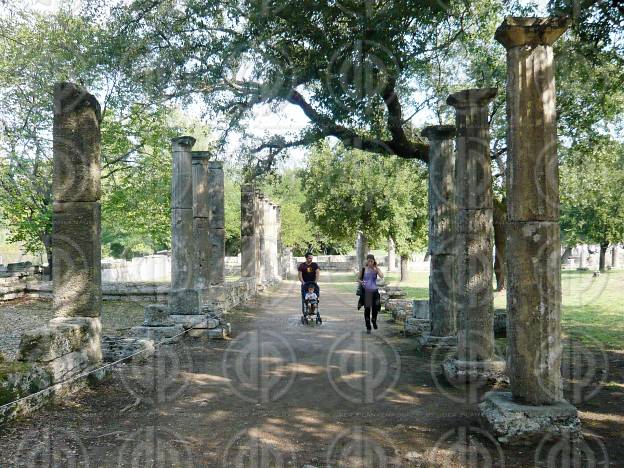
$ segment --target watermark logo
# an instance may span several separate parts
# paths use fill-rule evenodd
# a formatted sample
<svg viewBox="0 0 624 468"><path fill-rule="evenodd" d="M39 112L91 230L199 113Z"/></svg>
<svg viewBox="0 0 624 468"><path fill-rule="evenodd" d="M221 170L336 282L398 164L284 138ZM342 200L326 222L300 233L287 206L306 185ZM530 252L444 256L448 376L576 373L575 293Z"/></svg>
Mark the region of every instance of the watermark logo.
<svg viewBox="0 0 624 468"><path fill-rule="evenodd" d="M190 444L180 435L170 430L151 426L134 432L130 436L120 448L118 459L119 466L128 466L134 468L149 466L173 466L183 468L190 468L194 466Z"/></svg>
<svg viewBox="0 0 624 468"><path fill-rule="evenodd" d="M488 468L493 467L505 468L505 459L503 451L500 445L493 436L486 431L472 426L463 426L447 432L437 441L431 453L430 459L439 462L444 461L446 465Z"/></svg>
<svg viewBox="0 0 624 468"><path fill-rule="evenodd" d="M398 451L390 439L380 431L375 429L356 426L340 433L332 442L328 451L327 458L327 466L350 467L388 467L401 466L398 455Z"/></svg>
<svg viewBox="0 0 624 468"><path fill-rule="evenodd" d="M395 348L385 339L378 337L372 338L360 331L346 333L337 339L330 349L327 361L327 372L330 383L336 392L346 400L356 403L372 403L385 397L395 386L400 375L401 365L400 358Z"/></svg>
<svg viewBox="0 0 624 468"><path fill-rule="evenodd" d="M577 405L590 400L600 392L606 382L609 372L609 361L606 353L601 343L586 334L582 341L568 337L562 341L558 348L553 349L552 343L548 340L544 341L541 348L542 352L538 355L535 364L536 374L539 379L540 387L554 398L559 398L558 389L553 387L550 381L543 378L548 375L543 368L543 362L549 362L556 371L561 368L561 376L566 396L572 404Z"/></svg>
<svg viewBox="0 0 624 468"><path fill-rule="evenodd" d="M223 374L229 381L230 389L241 399L252 402L264 403L277 400L286 394L294 383L296 376L296 357L293 349L285 337L278 333L266 330L258 330L250 332L243 333L230 343L225 353L223 361Z"/></svg>
<svg viewBox="0 0 624 468"><path fill-rule="evenodd" d="M550 468L566 467L579 468L594 468L603 466L606 467L610 466L609 457L604 443L595 435L585 431L582 437L559 436L559 437L551 435L545 437L541 440L535 453L535 465Z"/></svg>
<svg viewBox="0 0 624 468"><path fill-rule="evenodd" d="M252 428L240 431L229 442L224 452L223 459L223 466L231 466L239 468L248 467L258 468L267 467L282 468L288 466L297 466L296 454L290 450L282 448L278 448L279 441L266 434L262 434L259 429Z"/></svg>
<svg viewBox="0 0 624 468"><path fill-rule="evenodd" d="M183 373L193 371L193 362L190 350L184 345L179 343L175 345L163 345L158 347L153 355L144 363L132 363L125 369L121 369L121 379L124 386L134 397L149 403L162 403L174 401L183 394L189 384L188 380L184 378Z"/></svg>
<svg viewBox="0 0 624 468"><path fill-rule="evenodd" d="M88 468L90 465L88 453L86 448L76 433L59 428L53 428L46 427L39 430L35 430L27 433L24 438L20 441L15 461L16 466L38 467L41 466L62 466Z"/></svg>
<svg viewBox="0 0 624 468"><path fill-rule="evenodd" d="M481 401L491 384L505 381L502 370L504 369L504 350L494 341L492 328L492 335L475 331L458 333L458 348L441 346L433 348L430 359L430 370L432 379L437 390L446 398L453 402L463 404L475 404ZM471 356L492 356L487 360L475 361L465 358ZM492 347L486 344L492 341Z"/></svg>

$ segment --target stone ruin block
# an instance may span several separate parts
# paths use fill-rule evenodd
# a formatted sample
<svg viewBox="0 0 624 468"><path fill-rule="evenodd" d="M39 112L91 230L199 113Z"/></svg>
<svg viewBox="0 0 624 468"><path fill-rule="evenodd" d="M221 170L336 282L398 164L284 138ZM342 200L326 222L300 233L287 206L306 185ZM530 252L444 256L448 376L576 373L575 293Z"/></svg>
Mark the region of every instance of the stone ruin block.
<svg viewBox="0 0 624 468"><path fill-rule="evenodd" d="M484 426L493 433L497 440L503 444L512 445L528 445L536 443L548 436L565 437L573 440L579 437L581 424L575 407L566 401L560 401L550 405L536 406L521 404L513 401L511 392L487 392L484 401L479 404L480 415Z"/></svg>
<svg viewBox="0 0 624 468"><path fill-rule="evenodd" d="M430 320L425 320L413 317L406 317L404 325L404 332L405 336L422 336L427 334L430 332L431 324Z"/></svg>
<svg viewBox="0 0 624 468"><path fill-rule="evenodd" d="M102 293L101 289L100 246L100 202L77 202L73 203L53 203L53 246L54 260L53 265L54 297L54 310L56 316L77 317L99 317L101 313L101 301Z"/></svg>
<svg viewBox="0 0 624 468"><path fill-rule="evenodd" d="M207 329L217 328L220 323L219 319L210 317L207 317L203 315L171 315L170 319L176 324L182 325L185 330L192 329L192 328Z"/></svg>
<svg viewBox="0 0 624 468"><path fill-rule="evenodd" d="M385 306L387 312L391 313L394 319L401 322L405 320L409 316L411 316L413 307L412 300L404 299L389 299Z"/></svg>
<svg viewBox="0 0 624 468"><path fill-rule="evenodd" d="M430 320L429 300L412 300L412 317L419 319L426 320Z"/></svg>
<svg viewBox="0 0 624 468"><path fill-rule="evenodd" d="M473 382L483 382L492 385L501 384L499 383L509 384L509 379L505 373L505 362L492 360L480 361L465 361L457 359L448 359L442 365L443 372L448 382L452 385L462 385Z"/></svg>
<svg viewBox="0 0 624 468"><path fill-rule="evenodd" d="M200 315L202 312L200 306L200 299L199 292L195 289L183 289L179 290L171 290L169 294L168 299L170 313L178 315L184 314L185 315Z"/></svg>
<svg viewBox="0 0 624 468"><path fill-rule="evenodd" d="M88 359L94 363L101 361L102 357L99 342L101 331L101 324L99 318L85 318L57 318L50 321L49 325L28 331L22 335L17 359L21 361L45 363L49 363L66 355L84 350Z"/></svg>
<svg viewBox="0 0 624 468"><path fill-rule="evenodd" d="M144 307L144 319L143 326L171 326L175 323L171 320L169 307L167 305L159 304L152 304Z"/></svg>
<svg viewBox="0 0 624 468"><path fill-rule="evenodd" d="M129 336L153 340L156 344L163 343L174 343L179 341L182 337L185 331L182 325L177 324L170 326L151 327L149 326L140 326L132 327L129 332Z"/></svg>
<svg viewBox="0 0 624 468"><path fill-rule="evenodd" d="M140 338L133 338L114 336L102 336L102 350L104 362L114 362L122 360L137 362L137 363L144 362L155 352L154 342L152 340Z"/></svg>

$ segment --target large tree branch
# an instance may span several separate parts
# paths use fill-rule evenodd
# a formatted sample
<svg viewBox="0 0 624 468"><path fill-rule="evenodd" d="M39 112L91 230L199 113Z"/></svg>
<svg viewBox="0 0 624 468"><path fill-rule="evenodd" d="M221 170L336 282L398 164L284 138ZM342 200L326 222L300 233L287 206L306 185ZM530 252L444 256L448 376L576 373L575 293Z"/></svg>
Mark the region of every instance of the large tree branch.
<svg viewBox="0 0 624 468"><path fill-rule="evenodd" d="M373 138L363 135L334 122L313 108L298 91L293 89L286 98L288 102L299 107L317 129L318 139L328 136L333 136L339 139L345 147L375 153L387 155L394 155L408 159L418 159L425 162L428 160L428 145L421 141L414 142L407 139L403 130L401 108L397 98L390 99L388 125L392 139L388 140ZM301 144L308 144L311 142L307 141Z"/></svg>

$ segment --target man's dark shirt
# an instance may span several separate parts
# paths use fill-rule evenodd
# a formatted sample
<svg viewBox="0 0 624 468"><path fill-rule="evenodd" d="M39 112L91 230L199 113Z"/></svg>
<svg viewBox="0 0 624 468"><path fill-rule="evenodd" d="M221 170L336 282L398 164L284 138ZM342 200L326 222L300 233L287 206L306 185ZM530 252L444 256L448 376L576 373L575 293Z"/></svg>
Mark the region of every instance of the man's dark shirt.
<svg viewBox="0 0 624 468"><path fill-rule="evenodd" d="M317 263L313 262L308 265L305 261L298 266L298 271L302 272L302 278L304 282L316 282L316 271L320 269Z"/></svg>

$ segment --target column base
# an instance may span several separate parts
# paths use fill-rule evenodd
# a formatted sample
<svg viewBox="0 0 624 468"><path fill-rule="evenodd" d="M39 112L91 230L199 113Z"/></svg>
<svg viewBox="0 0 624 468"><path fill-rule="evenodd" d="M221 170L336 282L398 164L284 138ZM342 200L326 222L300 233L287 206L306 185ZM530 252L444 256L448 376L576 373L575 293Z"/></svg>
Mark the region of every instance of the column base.
<svg viewBox="0 0 624 468"><path fill-rule="evenodd" d="M563 436L573 439L579 437L581 424L575 407L566 401L562 401L552 405L534 406L517 403L513 401L511 392L488 392L483 402L479 404L479 410L483 425L503 444L514 445L534 443L540 440L546 435Z"/></svg>
<svg viewBox="0 0 624 468"><path fill-rule="evenodd" d="M447 380L451 385L455 385L479 382L487 383L491 385L500 384L509 384L509 379L505 374L505 362L496 360L478 361L464 361L456 359L448 359L442 365L444 374Z"/></svg>
<svg viewBox="0 0 624 468"><path fill-rule="evenodd" d="M445 336L423 335L419 340L419 347L421 351L430 352L435 349L440 350L449 350L457 348L457 335L449 336Z"/></svg>
<svg viewBox="0 0 624 468"><path fill-rule="evenodd" d="M196 315L203 314L200 305L200 299L199 292L195 289L180 289L178 290L171 290L169 295L168 302L171 315L172 314Z"/></svg>

